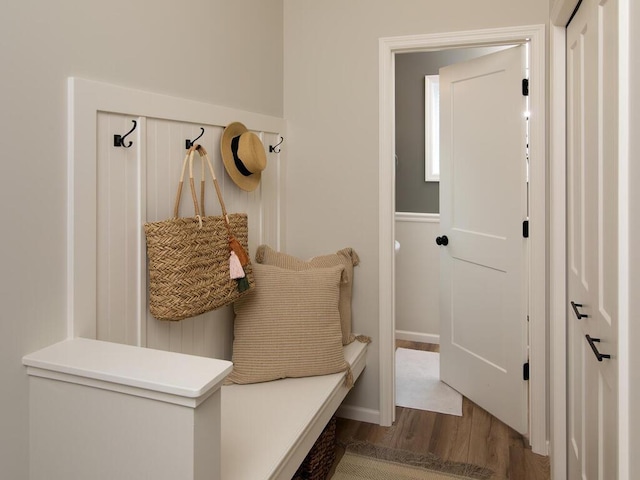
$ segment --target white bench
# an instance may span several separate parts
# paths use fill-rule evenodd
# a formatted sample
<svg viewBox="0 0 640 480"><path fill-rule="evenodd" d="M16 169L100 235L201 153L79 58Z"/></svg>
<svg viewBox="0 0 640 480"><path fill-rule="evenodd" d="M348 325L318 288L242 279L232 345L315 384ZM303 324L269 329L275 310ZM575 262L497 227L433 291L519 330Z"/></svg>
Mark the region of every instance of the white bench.
<svg viewBox="0 0 640 480"><path fill-rule="evenodd" d="M226 385L222 387L222 480L290 480L318 437L349 391L345 384L345 373L312 377L284 379L276 381L247 385ZM356 341L344 347L345 358L351 366L354 382L365 368L367 344Z"/></svg>
<svg viewBox="0 0 640 480"><path fill-rule="evenodd" d="M95 480L137 480L143 478L158 480L245 480L290 479L348 392L344 384L345 373L248 385L220 386L231 369L231 362L74 337L23 357L30 380L30 480L78 480L88 478ZM345 347L346 360L351 364L355 381L365 366L366 344L355 342Z"/></svg>

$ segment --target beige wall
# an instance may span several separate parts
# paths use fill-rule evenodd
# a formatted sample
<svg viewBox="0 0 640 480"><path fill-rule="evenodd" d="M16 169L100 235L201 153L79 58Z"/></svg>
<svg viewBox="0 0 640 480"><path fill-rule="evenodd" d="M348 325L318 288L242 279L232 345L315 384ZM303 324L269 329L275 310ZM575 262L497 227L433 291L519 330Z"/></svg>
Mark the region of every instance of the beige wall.
<svg viewBox="0 0 640 480"><path fill-rule="evenodd" d="M283 115L282 40L283 33L282 0L195 0L150 2L138 0L33 1L5 0L0 7L0 61L2 65L0 123L1 150L0 165L0 216L4 223L0 240L0 263L2 270L0 290L0 382L0 478L22 480L28 478L28 385L21 358L25 354L64 338L66 334L66 145L66 77L76 76L278 116Z"/></svg>
<svg viewBox="0 0 640 480"><path fill-rule="evenodd" d="M549 3L536 0L485 0L460 0L444 2L364 0L284 0L285 21L284 52L284 115L289 121L287 188L287 246L291 253L306 256L333 251L344 246L352 246L359 254L362 261L355 274L354 299L354 325L356 330L374 337L367 368L347 402L374 410L379 409L378 328L378 147L378 46L380 37L549 23Z"/></svg>

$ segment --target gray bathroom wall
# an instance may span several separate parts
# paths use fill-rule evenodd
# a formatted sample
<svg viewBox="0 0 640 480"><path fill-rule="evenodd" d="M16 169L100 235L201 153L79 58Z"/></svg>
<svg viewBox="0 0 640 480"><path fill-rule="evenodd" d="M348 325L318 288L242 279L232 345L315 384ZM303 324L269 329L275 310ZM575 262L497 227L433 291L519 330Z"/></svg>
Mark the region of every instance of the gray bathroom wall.
<svg viewBox="0 0 640 480"><path fill-rule="evenodd" d="M425 114L424 79L425 75L437 75L440 68L449 65L494 52L506 47L452 49L439 51L397 54L395 61L396 149L397 160L396 173L396 212L439 213L439 182L425 182Z"/></svg>

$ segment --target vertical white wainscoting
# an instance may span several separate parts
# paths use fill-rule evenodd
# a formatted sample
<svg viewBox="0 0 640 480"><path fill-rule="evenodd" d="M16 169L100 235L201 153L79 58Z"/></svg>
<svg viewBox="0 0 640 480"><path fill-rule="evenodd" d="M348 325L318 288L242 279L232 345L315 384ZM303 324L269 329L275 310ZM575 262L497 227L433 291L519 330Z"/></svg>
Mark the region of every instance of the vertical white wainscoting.
<svg viewBox="0 0 640 480"><path fill-rule="evenodd" d="M182 164L186 153L185 141L200 135L200 126L182 122L150 118L143 121L132 138L133 144L130 148L113 147L111 132L127 132L131 125L130 117L100 112L98 116L98 212L97 239L98 263L97 268L98 312L97 339L172 351L219 358L230 358L233 335L233 312L230 306L177 322L161 321L151 316L147 308L146 259L143 223L171 219ZM277 154L269 154L269 163L259 187L254 192L246 192L238 188L226 173L220 154L220 137L225 127L206 125L204 134L198 141L207 151L223 194L227 212L247 212L249 220L249 248L252 258L259 243L269 243L277 246L277 212L279 159ZM219 216L222 212L208 169L206 175L205 214ZM180 208L180 216L192 216L194 207L189 192L183 190ZM268 148L273 135L256 132ZM198 163L196 173L199 179L200 168Z"/></svg>
<svg viewBox="0 0 640 480"><path fill-rule="evenodd" d="M434 240L439 234L439 215L427 214L396 213L396 239L400 244L400 249L395 256L395 272L396 338L427 343L439 343L440 322L439 295L440 268L439 249Z"/></svg>
<svg viewBox="0 0 640 480"><path fill-rule="evenodd" d="M194 140L200 133L200 127L205 128L205 134L196 141L207 150L219 181L224 175L224 170L219 153L219 138L224 128L218 126L196 125L181 122L157 119L149 119L147 129L147 160L146 221L151 222L172 218L177 187L183 161L186 153L185 144L186 139ZM232 339L232 312L230 307L226 307L178 322L160 321L151 316L146 308L147 347L218 358L229 358ZM221 215L221 210L212 181L207 170L205 197L205 214L210 215ZM183 191L179 215L184 216L194 215L194 208L188 189ZM220 182L226 204L229 193ZM200 177L200 167L198 161L195 176Z"/></svg>
<svg viewBox="0 0 640 480"><path fill-rule="evenodd" d="M171 218L182 164L186 152L185 140L196 138L204 127L205 133L197 142L205 147L209 154L229 213L245 212L249 219L249 253L254 259L256 247L264 242L276 248L282 248L282 178L284 153L269 152L269 145L275 145L285 133L286 122L278 118L108 85L76 79L70 81L71 94L70 113L70 182L71 188L70 205L72 244L70 251L70 333L88 338L223 359L231 359L233 335L233 311L231 306L178 322L158 321L148 311L147 260L143 223ZM268 162L259 186L254 192L246 192L238 188L226 173L220 154L220 139L225 125L240 120L263 140ZM221 211L212 181L207 170L206 215L219 215ZM125 140L133 142L130 148L113 146L113 134L123 135L131 129L133 119L137 122L136 130ZM191 215L193 208L190 194L183 190L180 214ZM88 208L95 201L95 210ZM90 298L95 291L95 302Z"/></svg>
<svg viewBox="0 0 640 480"><path fill-rule="evenodd" d="M266 243L276 250L283 251L285 247L279 234L279 226L283 225L285 220L282 215L283 207L286 203L285 199L284 178L285 167L284 163L284 159L280 154L281 149L286 148L281 145L273 152L269 152L269 147L267 147L267 156L268 168L263 172L261 181L262 201L264 206L262 219L263 223L262 228L262 233L263 243ZM277 145L282 137L277 134L263 134L263 142L268 145L272 146ZM255 250L252 255L255 257Z"/></svg>
<svg viewBox="0 0 640 480"><path fill-rule="evenodd" d="M97 136L97 213L96 223L97 237L96 319L97 338L132 345L144 343L143 330L138 326L144 314L144 303L141 280L144 273L144 247L140 229L143 216L140 193L144 184L142 173L144 169L144 121L136 117L99 112L97 116L97 130L103 134ZM133 126L132 119L137 122L136 129L125 140L126 146L132 141L130 148L114 147L114 134L125 135Z"/></svg>

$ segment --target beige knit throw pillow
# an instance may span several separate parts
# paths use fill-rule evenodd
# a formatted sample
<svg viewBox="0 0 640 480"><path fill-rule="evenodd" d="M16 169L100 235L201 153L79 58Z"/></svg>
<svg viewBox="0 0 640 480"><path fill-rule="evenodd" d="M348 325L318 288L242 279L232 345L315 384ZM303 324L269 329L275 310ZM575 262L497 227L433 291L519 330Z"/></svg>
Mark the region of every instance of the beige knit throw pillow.
<svg viewBox="0 0 640 480"><path fill-rule="evenodd" d="M305 261L288 254L276 251L266 245L260 245L257 250L255 259L257 263L276 266L287 269L296 271L340 265L345 266L340 287L339 307L342 333L342 344L346 345L354 341L355 337L352 333L352 311L351 307L354 271L354 266L359 265L359 258L356 252L351 248L344 248L335 253L315 257Z"/></svg>
<svg viewBox="0 0 640 480"><path fill-rule="evenodd" d="M239 384L256 383L290 377L302 377L329 374L349 370L349 366L344 357L338 305L340 280L344 266L298 271L294 271L268 265L255 264L253 269L255 284L254 289L234 303L235 314L233 352L233 371L226 380Z"/></svg>

